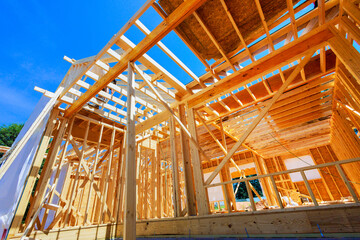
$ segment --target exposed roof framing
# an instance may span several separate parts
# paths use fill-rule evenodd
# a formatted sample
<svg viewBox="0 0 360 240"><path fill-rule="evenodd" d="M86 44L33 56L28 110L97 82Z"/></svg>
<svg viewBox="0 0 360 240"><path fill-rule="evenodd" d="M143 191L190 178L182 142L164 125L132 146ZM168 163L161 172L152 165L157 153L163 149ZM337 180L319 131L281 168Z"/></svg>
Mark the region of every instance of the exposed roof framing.
<svg viewBox="0 0 360 240"><path fill-rule="evenodd" d="M235 139L239 139L239 134L244 131L266 104L276 93L292 72L298 65L305 53L316 52L294 80L281 98L288 98L285 105L279 106L284 100L279 100L247 140L245 146L253 151L270 155L279 150L276 146L270 147L275 142L268 133L273 133L286 144L293 139L306 128L303 124L313 121L315 125L325 129L329 122L315 119L329 119L334 101L330 99L333 93L333 75L326 76L336 70L335 62L336 58L332 48L328 47L328 41L337 48L345 44L337 36L338 41L333 40L338 34L334 28L341 18L341 25L353 39L360 41L356 25L346 15L339 17L339 0L318 1L317 8L312 8L315 1L299 1L284 0L279 10L270 9L267 1L253 0L252 10L255 14L256 30L248 31L238 21L233 4L225 0L207 1L186 1L164 0L157 2L149 0L96 56L75 60L65 57L72 65L63 82L63 90L59 97L59 104L64 103L64 116L68 117L83 108L94 112L126 126L127 72L127 62L131 61L135 69L135 94L136 134L142 133L160 137L161 142L170 135L168 120L172 113L167 110L167 106L176 115L178 106L185 104L187 108L194 108L207 124L217 124L221 121L226 132ZM175 31L178 35L203 64L206 72L202 76L198 76L175 55L161 40L171 30ZM192 81L186 85L153 59L146 52L156 45L190 76ZM214 29L214 24L209 21L208 11L213 9L223 14L224 23L235 36L237 47L230 51L224 44L224 39L219 38L219 29ZM190 23L196 23L192 28L192 32L198 30L204 34L199 41L210 42L217 52L213 61L209 61L187 35L185 28ZM151 5L165 20L153 30L149 30L139 18ZM135 44L124 35L132 27L136 27L146 35L139 44ZM348 0L343 5L349 16L357 21L357 11ZM324 142L328 141L328 132L319 132L318 141L314 135L314 141ZM208 152L205 145L202 145L206 154L213 156L213 152ZM256 139L262 136L263 141L261 145ZM335 50L338 57L343 55ZM298 102L303 96L303 104ZM322 85L315 87L315 83ZM199 118L198 125L202 125ZM344 55L342 61L346 60Z"/></svg>

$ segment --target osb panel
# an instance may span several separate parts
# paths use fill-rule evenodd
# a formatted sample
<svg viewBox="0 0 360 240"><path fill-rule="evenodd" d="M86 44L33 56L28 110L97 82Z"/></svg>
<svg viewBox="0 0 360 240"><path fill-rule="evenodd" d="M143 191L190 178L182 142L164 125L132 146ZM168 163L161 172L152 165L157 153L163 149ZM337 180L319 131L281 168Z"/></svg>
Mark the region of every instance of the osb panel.
<svg viewBox="0 0 360 240"><path fill-rule="evenodd" d="M209 0L197 10L199 16L224 50L226 54L231 52L238 48L241 43L220 1L218 0ZM252 34L263 30L263 26L257 9L254 0L224 0L227 6L245 40L248 40ZM221 58L221 55L213 43L194 16L192 15L177 27L177 29L184 39L202 55L206 59L217 59ZM287 9L286 0L270 1L272 0L260 0L262 9L267 22L271 22L280 16ZM159 0L159 3L165 12L169 15L184 1L180 0Z"/></svg>

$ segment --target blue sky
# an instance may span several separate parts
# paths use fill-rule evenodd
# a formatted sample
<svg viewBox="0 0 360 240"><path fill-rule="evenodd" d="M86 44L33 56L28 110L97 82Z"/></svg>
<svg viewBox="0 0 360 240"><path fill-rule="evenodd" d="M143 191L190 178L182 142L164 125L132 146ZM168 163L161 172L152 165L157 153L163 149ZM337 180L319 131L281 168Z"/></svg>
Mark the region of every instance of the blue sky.
<svg viewBox="0 0 360 240"><path fill-rule="evenodd" d="M54 92L71 65L63 59L64 55L75 59L79 59L97 54L111 38L145 2L145 0L111 0L97 1L93 0L83 1L79 0L75 1L64 0L60 1L28 0L24 1L14 0L1 0L0 5L0 25L2 32L0 52L0 124L21 123L26 121L41 95L33 90L35 86ZM161 41L176 55L199 77L205 72L205 68L195 56L177 36L173 31ZM191 78L157 47L154 47L147 53L177 78L185 84L191 81ZM140 19L151 31L163 20L151 7ZM124 35L136 44L146 36L134 26ZM301 15L310 10L312 6L298 13ZM263 57L263 53L258 57Z"/></svg>
<svg viewBox="0 0 360 240"><path fill-rule="evenodd" d="M64 55L75 59L79 59L97 54L111 38L143 4L146 0L113 0L97 1L93 0L83 1L71 1L67 0L59 1L28 0L24 1L14 0L1 0L0 5L0 26L2 33L0 40L0 107L1 111L0 118L0 125L16 122L21 123L26 121L35 105L42 95L32 89L37 86L51 91L55 91L69 67L69 63L62 59ZM162 20L151 7L148 12L140 20L151 30ZM185 57L188 62L194 57L186 57L186 53L191 55L191 51L177 52L179 41L172 41L175 37L173 33L163 41L175 53ZM136 43L145 36L137 30L132 29L126 36ZM169 61L161 55L157 48L153 48L149 53L153 58L163 64ZM183 75L180 71L177 77L186 82L190 80L188 76ZM171 63L170 70L176 76L176 65ZM203 66L195 71L199 76L203 70Z"/></svg>

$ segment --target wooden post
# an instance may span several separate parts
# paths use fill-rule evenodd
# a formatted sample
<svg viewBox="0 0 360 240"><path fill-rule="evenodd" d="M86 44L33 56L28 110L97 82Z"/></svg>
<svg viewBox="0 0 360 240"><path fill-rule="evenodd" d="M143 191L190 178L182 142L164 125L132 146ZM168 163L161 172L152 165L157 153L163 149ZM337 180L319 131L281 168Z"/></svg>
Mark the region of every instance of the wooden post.
<svg viewBox="0 0 360 240"><path fill-rule="evenodd" d="M234 193L233 186L230 184L228 184L224 186L227 193L228 199L229 197L228 208L228 212L231 212L232 210L236 210L236 198ZM227 149L226 139L222 122L222 118L220 118L220 129L223 149L226 151L225 156L227 153L228 147ZM225 181L227 181L231 180L231 176L229 164L225 164L224 168L220 171L223 172L223 180L225 177ZM230 160L241 175L241 171L233 159L231 158ZM249 183L249 184L251 188L251 183ZM232 207L231 205L232 203Z"/></svg>
<svg viewBox="0 0 360 240"><path fill-rule="evenodd" d="M300 171L301 175L303 179L308 192L315 206L319 206L317 201L311 188L307 178L304 172L305 171Z"/></svg>
<svg viewBox="0 0 360 240"><path fill-rule="evenodd" d="M156 200L157 210L157 218L161 218L162 214L162 208L161 199L162 201L161 188L162 184L161 183L161 158L160 149L160 145L158 142L156 145L156 156L157 164L156 162L157 172L157 176L156 174L157 180L157 196Z"/></svg>
<svg viewBox="0 0 360 240"><path fill-rule="evenodd" d="M359 203L359 199L358 199L356 194L350 183L347 178L344 172L339 164L337 164L335 165L341 177L345 183L349 191L353 198L356 203Z"/></svg>
<svg viewBox="0 0 360 240"><path fill-rule="evenodd" d="M270 193L274 192L271 190L270 183L269 179L263 178L261 179L259 179L263 192L266 197L267 203L269 205L273 205L274 202L272 194ZM257 175L262 175L267 173L267 170L265 169L265 165L263 160L262 157L258 157L257 155L253 154L254 161L255 165L255 170L256 168Z"/></svg>
<svg viewBox="0 0 360 240"><path fill-rule="evenodd" d="M176 146L176 133L175 122L173 118L174 117L170 117L170 140L171 150L172 172L173 178L172 176L173 184L173 192L174 212L174 217L179 217L180 215L181 209L180 198L179 179L179 175L177 155Z"/></svg>
<svg viewBox="0 0 360 240"><path fill-rule="evenodd" d="M117 219L116 223L123 222L123 216L124 208L123 210L124 200L124 195L125 181L124 183L125 177L124 178L125 172L125 168L126 162L125 156L126 152L125 150L126 146L126 142L125 135L123 136L123 140L121 148L121 157L122 161L120 173L120 178L119 195Z"/></svg>
<svg viewBox="0 0 360 240"><path fill-rule="evenodd" d="M149 149L144 147L145 156L144 161L144 170L145 168L144 174L144 178L143 185L144 183L143 190L144 197L143 199L144 213L143 215L146 220L148 217L148 185L149 167Z"/></svg>
<svg viewBox="0 0 360 240"><path fill-rule="evenodd" d="M204 188L204 179L202 170L202 166L199 152L195 145L191 142L190 147L192 159L194 179L195 186L196 196L198 211L199 215L205 215L209 214L209 205L208 200L207 189ZM189 130L194 139L197 141L197 137L195 117L194 111L196 111L192 108L188 109L187 108Z"/></svg>
<svg viewBox="0 0 360 240"><path fill-rule="evenodd" d="M141 173L143 172L142 157L141 147L141 143L137 143L136 145L137 157L136 155L137 163L137 171L136 175L137 183L137 213L138 219L142 219L142 215L143 203L142 204L143 196L143 183L142 185L143 180L143 176Z"/></svg>
<svg viewBox="0 0 360 240"><path fill-rule="evenodd" d="M252 193L252 191L250 187L249 180L245 180L245 182L247 190L249 197L249 198L251 205L252 211L256 211L256 207Z"/></svg>
<svg viewBox="0 0 360 240"><path fill-rule="evenodd" d="M104 126L105 125L101 125L98 141L98 143L96 149L95 158L93 167L93 171L91 177L90 183L90 187L87 199L88 199L87 201L85 213L84 220L83 224L85 225L87 221L88 213L90 198L91 195L94 182L95 173L97 164L98 164L99 159L100 143L101 143ZM93 204L95 205L95 201L94 202ZM93 199L95 200L95 198Z"/></svg>
<svg viewBox="0 0 360 240"><path fill-rule="evenodd" d="M54 177L52 185L56 186L54 187L56 188L60 173L65 157L66 151L67 148L69 143L70 136L69 134L63 147L63 148L60 158L60 160L57 167L56 173ZM43 215L42 222L40 230L43 230L45 226L46 220L47 222L47 218L49 211L49 209L45 209L45 211ZM48 203L50 203L51 204L53 197L54 192L52 190L50 193L49 191ZM68 131L71 132L73 126L74 120L74 118L72 118L69 129Z"/></svg>
<svg viewBox="0 0 360 240"><path fill-rule="evenodd" d="M90 125L90 121L87 121L87 125L83 142L83 144L81 152L81 156L79 156L79 164L78 164L76 173L73 186L72 187L71 193L69 201L68 209L67 210L65 219L64 226L68 226L69 224L71 215L72 207L75 202L76 197L79 190L79 182L80 170L82 166L84 158L84 154L85 150L87 147L87 141L89 130ZM77 147L73 145L74 149L75 148Z"/></svg>
<svg viewBox="0 0 360 240"><path fill-rule="evenodd" d="M130 62L128 64L128 85L127 90L128 94L127 99L127 121L126 144L126 162L125 193L125 210L124 233L124 240L136 240L136 186L136 166L136 159L135 122L135 92L134 88L135 80L135 76L132 68Z"/></svg>
<svg viewBox="0 0 360 240"><path fill-rule="evenodd" d="M111 172L114 152L114 143L116 130L113 128L111 139L110 147L109 151L110 151L108 162L108 165L105 182L105 188L103 196L103 200L101 210L101 221L99 222L103 223L105 219L105 208L108 208L106 205L109 185L110 180L110 176ZM114 216L110 216L111 219ZM109 210L111 209L107 209Z"/></svg>
<svg viewBox="0 0 360 240"><path fill-rule="evenodd" d="M228 189L226 184L224 185L222 185L222 189L224 198L224 201L225 207L230 214L232 208L231 206L231 203L229 194ZM219 176L221 182L225 182L227 181L227 177L226 174L225 169L221 169Z"/></svg>
<svg viewBox="0 0 360 240"><path fill-rule="evenodd" d="M274 191L278 202L279 207L282 209L285 207L283 206L281 198L277 189L275 181L273 176L271 175L270 177Z"/></svg>
<svg viewBox="0 0 360 240"><path fill-rule="evenodd" d="M192 216L196 215L196 207L194 185L193 179L193 175L191 165L189 146L189 144L187 140L187 136L183 128L181 128L180 135L181 143L182 157L183 157L185 185L186 195L186 201L188 216ZM182 121L184 125L186 121L185 113L185 109L184 105L179 105L179 117L181 121Z"/></svg>
<svg viewBox="0 0 360 240"><path fill-rule="evenodd" d="M150 205L151 207L150 218L155 218L155 198L155 183L156 177L155 172L156 168L155 164L156 160L155 149L151 149L151 181L150 185L151 189L151 198ZM149 138L149 143L151 143L150 139Z"/></svg>

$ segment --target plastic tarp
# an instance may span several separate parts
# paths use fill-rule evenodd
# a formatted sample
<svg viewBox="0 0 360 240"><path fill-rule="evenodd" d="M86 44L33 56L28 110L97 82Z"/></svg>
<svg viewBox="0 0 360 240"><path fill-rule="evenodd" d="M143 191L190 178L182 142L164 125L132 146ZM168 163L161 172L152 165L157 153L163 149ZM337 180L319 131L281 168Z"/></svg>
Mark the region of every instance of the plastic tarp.
<svg viewBox="0 0 360 240"><path fill-rule="evenodd" d="M68 162L61 167L60 172L55 189L58 193L62 193L64 183L69 166ZM43 229L47 229L54 219L55 215L55 211L53 210L48 210L48 215L46 219L46 223ZM59 205L60 198L55 194L53 194L50 204L57 205ZM57 170L56 168L52 173L49 183L52 186L54 184L54 180ZM45 213L45 209L43 208L42 208L39 215L39 219L42 219ZM51 190L49 189L48 188L45 195Z"/></svg>
<svg viewBox="0 0 360 240"><path fill-rule="evenodd" d="M7 231L13 218L19 201L21 196L30 170L39 145L41 141L50 113L50 110L42 120L38 127L31 136L5 173L3 177L0 180L0 239L3 234L4 230ZM30 128L46 105L49 101L49 98L43 96L36 105L35 108L16 139L13 146L23 137Z"/></svg>

